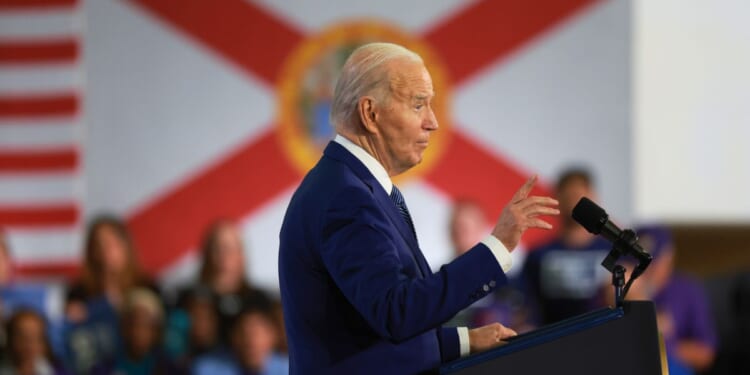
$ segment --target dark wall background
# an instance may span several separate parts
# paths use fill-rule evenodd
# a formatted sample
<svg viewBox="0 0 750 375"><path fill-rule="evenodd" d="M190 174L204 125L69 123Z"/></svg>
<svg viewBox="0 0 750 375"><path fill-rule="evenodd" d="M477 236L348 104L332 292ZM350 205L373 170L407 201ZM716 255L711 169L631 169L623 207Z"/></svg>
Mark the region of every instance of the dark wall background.
<svg viewBox="0 0 750 375"><path fill-rule="evenodd" d="M733 273L744 270L750 270L750 229L750 225L678 225L672 227L676 246L676 267L682 270L703 278L714 277L722 274Z"/></svg>

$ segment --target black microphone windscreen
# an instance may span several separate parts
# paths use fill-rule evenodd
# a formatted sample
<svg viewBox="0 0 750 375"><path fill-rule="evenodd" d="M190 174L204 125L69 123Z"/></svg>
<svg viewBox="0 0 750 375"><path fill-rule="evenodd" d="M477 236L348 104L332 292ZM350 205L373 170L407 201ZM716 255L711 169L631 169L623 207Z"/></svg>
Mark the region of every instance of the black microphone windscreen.
<svg viewBox="0 0 750 375"><path fill-rule="evenodd" d="M588 232L595 234L600 234L604 226L608 220L608 214L600 207L588 198L583 197L573 209L572 214L573 219L583 226Z"/></svg>

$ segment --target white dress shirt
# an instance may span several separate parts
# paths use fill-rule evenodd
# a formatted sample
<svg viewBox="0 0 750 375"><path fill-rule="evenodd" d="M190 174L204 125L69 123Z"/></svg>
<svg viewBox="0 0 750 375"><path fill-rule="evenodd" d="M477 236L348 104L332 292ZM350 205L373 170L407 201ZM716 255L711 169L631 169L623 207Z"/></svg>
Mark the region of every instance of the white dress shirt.
<svg viewBox="0 0 750 375"><path fill-rule="evenodd" d="M334 141L341 145L356 157L359 161L363 163L368 170L375 178L389 196L393 188L393 184L386 170L375 158L362 148L341 135L337 134ZM481 242L489 248L503 271L507 273L510 269L512 265L512 261L510 253L500 241L494 236L490 234L481 241ZM457 327L460 346L460 351L462 358L470 353L469 335L467 327Z"/></svg>

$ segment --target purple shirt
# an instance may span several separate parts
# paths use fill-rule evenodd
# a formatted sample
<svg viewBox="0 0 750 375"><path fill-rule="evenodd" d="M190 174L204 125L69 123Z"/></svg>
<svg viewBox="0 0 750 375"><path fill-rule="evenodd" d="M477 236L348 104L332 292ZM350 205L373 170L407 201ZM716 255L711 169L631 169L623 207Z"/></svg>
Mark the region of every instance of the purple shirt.
<svg viewBox="0 0 750 375"><path fill-rule="evenodd" d="M664 337L665 342L668 352L673 353L678 342L682 340L694 340L704 343L715 350L717 345L717 337L709 309L706 293L700 284L688 276L674 273L665 286L653 299L659 314L670 314L672 322L672 334Z"/></svg>

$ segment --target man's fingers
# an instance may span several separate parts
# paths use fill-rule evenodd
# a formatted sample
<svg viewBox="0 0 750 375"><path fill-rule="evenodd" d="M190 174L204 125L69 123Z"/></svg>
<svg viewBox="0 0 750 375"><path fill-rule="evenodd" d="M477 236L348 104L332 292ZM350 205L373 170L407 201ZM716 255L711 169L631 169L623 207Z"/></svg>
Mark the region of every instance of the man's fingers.
<svg viewBox="0 0 750 375"><path fill-rule="evenodd" d="M528 228L534 228L545 229L549 230L553 229L553 226L549 223L541 219L537 218L532 218L528 223Z"/></svg>
<svg viewBox="0 0 750 375"><path fill-rule="evenodd" d="M526 198L531 191L533 187L537 180L537 176L536 174L529 178L525 183L516 193L513 198L513 202L517 202Z"/></svg>
<svg viewBox="0 0 750 375"><path fill-rule="evenodd" d="M505 327L503 327L502 338L506 338L510 337L517 336L517 332L509 328Z"/></svg>
<svg viewBox="0 0 750 375"><path fill-rule="evenodd" d="M551 198L547 197L529 197L517 203L516 206L521 212L525 212L536 207L545 207L555 209L557 209L558 203L557 201Z"/></svg>
<svg viewBox="0 0 750 375"><path fill-rule="evenodd" d="M559 203L557 200L550 197L538 196L533 196L522 200L518 204L519 207L523 208L534 205L555 206L555 207L559 205Z"/></svg>
<svg viewBox="0 0 750 375"><path fill-rule="evenodd" d="M531 206L527 208L523 211L525 215L529 217L533 217L541 215L559 215L560 211L558 209L539 205L534 205L536 206Z"/></svg>

